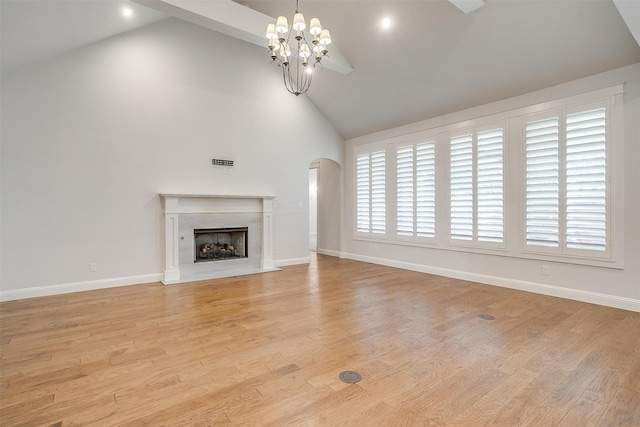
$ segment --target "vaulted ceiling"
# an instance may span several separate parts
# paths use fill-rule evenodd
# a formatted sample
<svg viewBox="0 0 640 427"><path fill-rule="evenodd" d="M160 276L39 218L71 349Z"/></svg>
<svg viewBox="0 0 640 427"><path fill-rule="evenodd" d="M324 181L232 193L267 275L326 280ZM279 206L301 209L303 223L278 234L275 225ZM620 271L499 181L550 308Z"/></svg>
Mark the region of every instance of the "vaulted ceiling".
<svg viewBox="0 0 640 427"><path fill-rule="evenodd" d="M631 31L637 31L640 2L633 0L613 0L486 0L483 6L467 14L446 0L300 0L300 10L308 18L317 16L331 32L335 45L353 70L347 74L333 71L329 65L315 73L308 97L346 139L514 96L634 63L640 62L640 48ZM138 3L154 6L154 0L128 1L2 0L2 72L112 36L175 14L158 11ZM295 1L248 0L240 2L243 6L270 16L293 15ZM135 11L131 18L124 21L117 11L126 6ZM385 17L390 19L392 26L385 30L380 24ZM626 9L625 20L618 11ZM256 28L256 33L262 33L264 28Z"/></svg>

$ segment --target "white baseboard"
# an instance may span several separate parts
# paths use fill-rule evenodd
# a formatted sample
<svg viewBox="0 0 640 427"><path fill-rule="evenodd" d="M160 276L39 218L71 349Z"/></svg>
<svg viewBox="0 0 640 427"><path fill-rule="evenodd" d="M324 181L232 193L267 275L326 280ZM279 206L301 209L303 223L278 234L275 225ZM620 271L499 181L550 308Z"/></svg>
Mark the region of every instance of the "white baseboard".
<svg viewBox="0 0 640 427"><path fill-rule="evenodd" d="M372 257L332 251L323 254L349 259L448 277L541 294L640 312L640 300L623 297L544 284L462 271ZM151 274L54 285L12 290L0 290L0 301L8 301L36 297L62 294L82 291L93 290L155 282L160 282L165 276L161 273ZM274 261L277 267L302 264L308 264L311 260L307 257Z"/></svg>
<svg viewBox="0 0 640 427"><path fill-rule="evenodd" d="M302 257L300 258L296 258L279 260L275 260L273 264L277 267L280 267L293 265L304 264L309 264L310 262L310 258L308 257Z"/></svg>
<svg viewBox="0 0 640 427"><path fill-rule="evenodd" d="M574 289L502 277L448 269L380 258L347 253L342 253L342 257L350 259L425 273L486 284L551 296L617 308L640 312L640 300L612 295Z"/></svg>
<svg viewBox="0 0 640 427"><path fill-rule="evenodd" d="M326 255L336 257L341 257L341 255L340 251L331 250L327 249L322 249L318 248L317 253L324 255Z"/></svg>
<svg viewBox="0 0 640 427"><path fill-rule="evenodd" d="M8 301L29 298L62 294L76 292L101 289L155 282L160 282L165 276L161 273L150 274L124 277L62 284L43 286L23 289L7 290L0 290L0 301Z"/></svg>

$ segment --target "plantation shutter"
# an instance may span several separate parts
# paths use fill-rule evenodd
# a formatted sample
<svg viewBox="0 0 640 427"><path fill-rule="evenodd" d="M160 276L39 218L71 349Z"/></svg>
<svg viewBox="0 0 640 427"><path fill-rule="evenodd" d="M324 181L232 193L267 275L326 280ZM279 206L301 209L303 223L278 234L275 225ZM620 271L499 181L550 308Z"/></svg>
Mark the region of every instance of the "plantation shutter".
<svg viewBox="0 0 640 427"><path fill-rule="evenodd" d="M414 234L414 158L413 145L397 148L396 168L397 190L397 227L397 234L411 236Z"/></svg>
<svg viewBox="0 0 640 427"><path fill-rule="evenodd" d="M356 231L367 233L385 233L386 221L386 207L385 200L386 196L385 183L386 168L385 161L385 150L368 153L358 154L356 157Z"/></svg>
<svg viewBox="0 0 640 427"><path fill-rule="evenodd" d="M376 151L371 154L371 233L385 233L386 229L386 200L385 177L386 173L385 156L385 151Z"/></svg>
<svg viewBox="0 0 640 427"><path fill-rule="evenodd" d="M424 142L416 145L416 188L415 192L416 198L416 235L420 237L435 237L435 141Z"/></svg>
<svg viewBox="0 0 640 427"><path fill-rule="evenodd" d="M545 119L526 123L525 132L526 156L526 203L525 207L526 223L526 241L527 245L547 247L559 247L559 120L557 116Z"/></svg>
<svg viewBox="0 0 640 427"><path fill-rule="evenodd" d="M452 239L469 240L473 239L473 164L473 142L472 135L468 134L451 138L450 153L450 235Z"/></svg>
<svg viewBox="0 0 640 427"><path fill-rule="evenodd" d="M605 130L606 112L605 108L592 110L566 115L566 248L605 251L607 247L607 219L606 212L607 206L606 183L606 135Z"/></svg>
<svg viewBox="0 0 640 427"><path fill-rule="evenodd" d="M368 153L363 154L357 155L356 162L356 230L359 232L370 232L370 157Z"/></svg>
<svg viewBox="0 0 640 427"><path fill-rule="evenodd" d="M504 193L503 170L503 128L477 132L477 241L494 242L500 243L504 241L504 202L503 197Z"/></svg>

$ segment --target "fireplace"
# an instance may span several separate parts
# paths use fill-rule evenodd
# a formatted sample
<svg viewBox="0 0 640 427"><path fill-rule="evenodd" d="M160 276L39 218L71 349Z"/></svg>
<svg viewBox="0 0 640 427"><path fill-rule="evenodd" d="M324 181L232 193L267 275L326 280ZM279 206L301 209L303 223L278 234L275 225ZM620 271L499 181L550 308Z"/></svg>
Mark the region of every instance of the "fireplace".
<svg viewBox="0 0 640 427"><path fill-rule="evenodd" d="M169 194L160 194L164 209L165 231L165 266L163 283L165 285L272 271L277 271L273 259L273 196L237 195ZM205 254L198 255L204 249Z"/></svg>
<svg viewBox="0 0 640 427"><path fill-rule="evenodd" d="M248 227L236 227L232 228L224 228L194 229L194 262L203 262L229 260L248 257Z"/></svg>

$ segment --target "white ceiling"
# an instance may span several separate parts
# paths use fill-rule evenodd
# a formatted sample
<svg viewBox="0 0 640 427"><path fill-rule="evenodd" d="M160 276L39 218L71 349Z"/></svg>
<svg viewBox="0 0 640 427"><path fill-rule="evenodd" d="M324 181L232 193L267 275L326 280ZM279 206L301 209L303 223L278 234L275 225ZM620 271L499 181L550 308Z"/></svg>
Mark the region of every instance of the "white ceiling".
<svg viewBox="0 0 640 427"><path fill-rule="evenodd" d="M345 75L324 68L315 73L312 86L307 95L345 138L349 138L510 97L640 61L640 48L618 10L630 9L632 26L640 4L638 0L615 0L618 7L610 0L485 0L485 5L467 15L445 0L300 0L300 10L308 19L313 16L319 17L354 71ZM74 49L161 19L168 16L139 4L118 0L1 0L2 72ZM237 2L270 16L293 15L295 1L248 0ZM134 9L134 16L125 20L119 12L124 5ZM393 27L384 31L378 23L386 16L392 19Z"/></svg>
<svg viewBox="0 0 640 427"><path fill-rule="evenodd" d="M20 67L64 53L153 22L166 18L167 16L152 9L122 0L0 0L0 12L1 66L3 72ZM125 6L133 10L133 15L128 18L122 17L122 10Z"/></svg>

